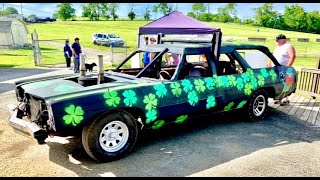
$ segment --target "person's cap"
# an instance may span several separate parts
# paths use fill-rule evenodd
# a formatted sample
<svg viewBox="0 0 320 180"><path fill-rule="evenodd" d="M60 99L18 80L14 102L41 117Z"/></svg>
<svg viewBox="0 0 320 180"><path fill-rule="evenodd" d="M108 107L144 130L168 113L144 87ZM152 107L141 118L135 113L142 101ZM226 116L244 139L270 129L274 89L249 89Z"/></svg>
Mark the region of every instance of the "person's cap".
<svg viewBox="0 0 320 180"><path fill-rule="evenodd" d="M77 38L74 39L76 40L74 41L79 40L78 36Z"/></svg>
<svg viewBox="0 0 320 180"><path fill-rule="evenodd" d="M276 41L280 40L281 39L286 39L286 36L282 34L278 34L280 35L276 36Z"/></svg>
<svg viewBox="0 0 320 180"><path fill-rule="evenodd" d="M64 41L67 43L70 41L68 40Z"/></svg>

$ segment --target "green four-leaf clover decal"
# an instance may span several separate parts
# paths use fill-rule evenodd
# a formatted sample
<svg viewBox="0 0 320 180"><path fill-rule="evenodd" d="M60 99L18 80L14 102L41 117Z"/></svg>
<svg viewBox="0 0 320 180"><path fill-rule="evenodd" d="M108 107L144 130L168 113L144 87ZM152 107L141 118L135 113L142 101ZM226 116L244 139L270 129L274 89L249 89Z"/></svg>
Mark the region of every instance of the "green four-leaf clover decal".
<svg viewBox="0 0 320 180"><path fill-rule="evenodd" d="M119 98L118 95L117 91L111 91L106 93L102 96L107 100L105 101L108 106L110 106L117 107L117 106L120 102L121 98L120 100L120 96Z"/></svg>
<svg viewBox="0 0 320 180"><path fill-rule="evenodd" d="M134 105L137 101L136 93L132 90L127 90L123 92L123 96L125 97L124 102L126 105L127 106L132 107L130 106Z"/></svg>
<svg viewBox="0 0 320 180"><path fill-rule="evenodd" d="M196 91L200 92L204 92L206 88L204 84L204 83L205 82L200 79L196 79L194 82L196 90Z"/></svg>
<svg viewBox="0 0 320 180"><path fill-rule="evenodd" d="M154 109L156 108L158 104L158 100L157 100L155 95L151 93L148 93L150 94L144 96L144 100L143 101L146 105L145 109L151 111L149 110Z"/></svg>
<svg viewBox="0 0 320 180"><path fill-rule="evenodd" d="M83 119L84 112L81 106L77 106L77 108L75 105L71 104L71 105L65 108L65 113L66 111L67 115L63 116L63 121L64 119L65 124L72 124L74 126L78 125L79 124L80 124Z"/></svg>
<svg viewBox="0 0 320 180"><path fill-rule="evenodd" d="M155 119L156 121L157 115L157 111L154 109L151 110L146 113L147 120L146 118L146 123L148 124L154 121Z"/></svg>
<svg viewBox="0 0 320 180"><path fill-rule="evenodd" d="M179 83L175 82L173 83L169 86L173 89L171 90L174 95L178 97L179 96L181 95L182 91L183 90L179 87L181 87Z"/></svg>
<svg viewBox="0 0 320 180"><path fill-rule="evenodd" d="M190 81L191 80L186 79L184 80L182 80L181 83L183 87L183 90L187 93L191 91L192 91L193 87L193 86Z"/></svg>
<svg viewBox="0 0 320 180"><path fill-rule="evenodd" d="M210 108L215 106L216 104L215 97L213 96L209 96L207 100L206 109L210 109Z"/></svg>
<svg viewBox="0 0 320 180"><path fill-rule="evenodd" d="M205 78L204 81L206 82L206 86L208 90L213 90L215 86L215 83L214 78L210 78L209 76L209 78Z"/></svg>
<svg viewBox="0 0 320 180"><path fill-rule="evenodd" d="M198 101L199 99L197 93L194 91L192 91L192 92L188 94L188 101L190 104L190 105L194 106Z"/></svg>
<svg viewBox="0 0 320 180"><path fill-rule="evenodd" d="M156 90L156 94L159 98L163 98L167 93L167 90L164 84L160 83L162 84L155 85L154 88Z"/></svg>

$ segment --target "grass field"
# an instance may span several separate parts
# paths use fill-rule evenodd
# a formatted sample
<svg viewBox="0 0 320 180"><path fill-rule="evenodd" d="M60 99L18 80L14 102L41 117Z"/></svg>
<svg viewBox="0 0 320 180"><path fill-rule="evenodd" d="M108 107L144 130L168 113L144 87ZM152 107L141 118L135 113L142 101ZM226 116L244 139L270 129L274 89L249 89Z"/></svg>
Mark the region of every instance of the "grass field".
<svg viewBox="0 0 320 180"><path fill-rule="evenodd" d="M62 39L69 38L72 43L75 37L79 37L82 47L86 47L93 48L105 51L109 51L109 47L100 46L96 46L91 43L91 35L95 32L107 32L119 34L126 42L128 47L129 47L128 52L135 50L137 47L137 40L138 28L150 22L144 21L67 21L58 21L51 23L40 23L27 25L30 32L32 32L35 28L38 33L40 39ZM225 36L239 38L235 43L248 43L245 37L262 37L267 38L267 42L265 44L271 51L275 48L275 43L274 39L277 34L282 33L291 39L291 43L295 46L298 56L295 63L295 66L309 67L315 67L317 62L318 57L320 54L320 42L316 43L315 39L320 37L320 35L279 30L275 29L258 27L257 26L234 24L212 22L208 25L221 28L224 38ZM27 50L7 50L9 51L0 50L0 67L6 66L33 67L33 60L32 49ZM41 44L41 48L44 48L43 52L43 58L46 58L46 64L64 63L64 59L62 53L59 48L45 46ZM310 43L297 42L297 38L310 38ZM263 44L263 43L256 42L253 44Z"/></svg>

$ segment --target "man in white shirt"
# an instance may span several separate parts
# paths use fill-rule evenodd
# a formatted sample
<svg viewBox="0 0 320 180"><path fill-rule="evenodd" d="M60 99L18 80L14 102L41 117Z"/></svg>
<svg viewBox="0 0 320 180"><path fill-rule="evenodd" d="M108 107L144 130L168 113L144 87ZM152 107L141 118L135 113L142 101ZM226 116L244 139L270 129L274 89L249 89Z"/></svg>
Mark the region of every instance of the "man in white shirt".
<svg viewBox="0 0 320 180"><path fill-rule="evenodd" d="M288 66L292 66L295 60L296 56L295 48L291 44L287 43L286 38L286 36L282 34L278 34L280 35L276 36L277 47L275 49L273 53L274 56L281 65ZM281 101L275 101L275 103L280 103L280 105L284 105L288 103L289 103L288 97L286 97L284 101L280 100ZM275 65L271 62L270 61L269 67L273 66Z"/></svg>

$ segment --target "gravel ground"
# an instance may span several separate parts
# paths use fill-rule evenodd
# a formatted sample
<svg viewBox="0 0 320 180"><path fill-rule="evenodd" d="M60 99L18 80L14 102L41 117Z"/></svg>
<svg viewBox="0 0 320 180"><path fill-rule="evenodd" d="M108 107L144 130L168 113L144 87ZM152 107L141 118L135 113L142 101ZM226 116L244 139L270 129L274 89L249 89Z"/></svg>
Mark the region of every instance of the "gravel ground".
<svg viewBox="0 0 320 180"><path fill-rule="evenodd" d="M0 79L0 153L0 177L36 177L79 176L108 177L135 176L139 177L150 176L202 176L273 176L298 177L320 176L320 130L316 127L301 122L293 117L272 109L267 119L257 123L246 122L237 112L233 113L202 116L188 123L177 126L164 128L154 132L146 132L142 133L137 145L131 154L120 160L108 163L97 163L88 156L83 149L80 140L72 137L62 138L58 137L48 138L45 145L38 145L35 140L16 133L7 125L9 114L6 108L6 103L16 103L12 87L3 86L3 84L11 84L17 78L25 78L28 73L34 76L44 76L53 74L70 73L66 70L49 70L45 72L38 72L27 70L25 74L21 71L17 76L16 69L8 70L0 69L1 73L6 72L13 76Z"/></svg>

